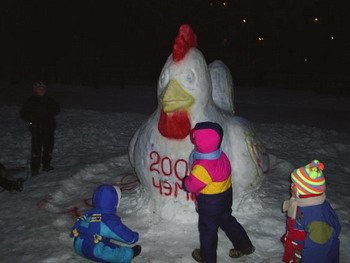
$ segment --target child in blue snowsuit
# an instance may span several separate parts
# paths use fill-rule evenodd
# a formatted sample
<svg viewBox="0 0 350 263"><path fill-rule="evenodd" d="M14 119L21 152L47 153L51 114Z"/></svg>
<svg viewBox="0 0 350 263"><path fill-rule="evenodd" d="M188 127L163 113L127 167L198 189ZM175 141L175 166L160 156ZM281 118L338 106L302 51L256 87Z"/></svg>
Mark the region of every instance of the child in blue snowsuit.
<svg viewBox="0 0 350 263"><path fill-rule="evenodd" d="M74 237L74 250L80 255L96 262L105 262L128 263L136 256L140 254L141 250L141 246L137 245L132 247L121 246L111 242L111 239L127 244L133 244L137 242L139 237L138 233L131 230L123 224L120 218L116 214L117 207L121 196L121 193L118 187L114 187L111 185L100 185L95 191L93 197L93 204L94 208L84 213L77 221L74 225L71 232L71 237Z"/></svg>

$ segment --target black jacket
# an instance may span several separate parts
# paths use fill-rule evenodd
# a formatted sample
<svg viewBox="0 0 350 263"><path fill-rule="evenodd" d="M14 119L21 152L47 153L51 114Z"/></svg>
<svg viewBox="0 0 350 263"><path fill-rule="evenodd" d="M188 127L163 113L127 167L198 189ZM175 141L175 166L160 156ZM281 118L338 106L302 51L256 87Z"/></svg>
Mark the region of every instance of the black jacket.
<svg viewBox="0 0 350 263"><path fill-rule="evenodd" d="M22 119L29 123L31 130L35 130L50 131L55 130L56 124L54 117L60 112L60 107L58 103L52 98L46 95L43 96L33 96L28 99L23 106L20 111L20 116L21 114Z"/></svg>

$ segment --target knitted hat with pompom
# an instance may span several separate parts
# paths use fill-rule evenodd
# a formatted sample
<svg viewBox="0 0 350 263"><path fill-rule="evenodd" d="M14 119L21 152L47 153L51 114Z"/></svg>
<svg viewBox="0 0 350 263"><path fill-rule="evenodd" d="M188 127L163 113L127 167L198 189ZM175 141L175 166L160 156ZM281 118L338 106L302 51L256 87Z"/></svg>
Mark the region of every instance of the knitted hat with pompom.
<svg viewBox="0 0 350 263"><path fill-rule="evenodd" d="M296 184L297 190L300 195L321 194L325 191L325 177L323 176L324 164L318 161L319 160L315 160L304 167L301 167L295 170L291 174L291 179Z"/></svg>
<svg viewBox="0 0 350 263"><path fill-rule="evenodd" d="M34 89L39 88L47 88L47 86L45 82L41 80L34 82L33 87Z"/></svg>

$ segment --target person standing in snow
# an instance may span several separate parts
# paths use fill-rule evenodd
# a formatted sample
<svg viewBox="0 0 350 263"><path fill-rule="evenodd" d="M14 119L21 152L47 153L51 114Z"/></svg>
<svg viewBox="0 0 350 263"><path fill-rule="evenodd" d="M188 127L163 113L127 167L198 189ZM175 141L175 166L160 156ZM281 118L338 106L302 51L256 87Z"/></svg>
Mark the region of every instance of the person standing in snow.
<svg viewBox="0 0 350 263"><path fill-rule="evenodd" d="M56 125L55 117L60 111L60 106L55 100L47 95L47 89L46 84L42 81L34 82L33 89L34 95L28 99L20 110L20 114L23 120L27 122L32 135L31 162L31 172L33 177L39 174L40 165L42 162L42 167L43 171L49 171L54 169L51 165L52 153L54 146L54 132Z"/></svg>
<svg viewBox="0 0 350 263"><path fill-rule="evenodd" d="M282 236L281 240L284 246L285 250L283 258L283 262L302 263L339 263L339 236L341 229L338 217L326 198L325 191L325 178L323 174L324 166L321 162L315 160L304 167L298 168L291 173L291 199L283 202L283 212L287 211L287 232Z"/></svg>
<svg viewBox="0 0 350 263"><path fill-rule="evenodd" d="M191 169L190 175L183 178L183 187L185 191L195 193L197 205L196 209L199 215L199 219L198 223L200 243L200 249L194 249L192 256L197 262L214 263L218 260L216 251L218 240L218 236L217 232L219 227L223 230L232 243L234 248L229 251L229 257L236 258L253 253L255 249L242 225L232 215L232 194L231 171L231 164L225 153L220 148L223 137L223 129L219 124L211 122L201 122L196 124L190 135L191 141L195 147L190 156L189 165Z"/></svg>
<svg viewBox="0 0 350 263"><path fill-rule="evenodd" d="M120 202L121 192L118 187L110 185L102 185L97 187L93 195L93 209L87 211L78 219L72 228L70 237L74 237L74 250L80 255L91 260L98 262L106 262L127 263L131 262L134 257L138 256L141 252L141 245L136 245L132 247L121 246L111 242L113 240L130 245L136 243L139 238L139 234L131 230L123 224L120 218L116 214Z"/></svg>

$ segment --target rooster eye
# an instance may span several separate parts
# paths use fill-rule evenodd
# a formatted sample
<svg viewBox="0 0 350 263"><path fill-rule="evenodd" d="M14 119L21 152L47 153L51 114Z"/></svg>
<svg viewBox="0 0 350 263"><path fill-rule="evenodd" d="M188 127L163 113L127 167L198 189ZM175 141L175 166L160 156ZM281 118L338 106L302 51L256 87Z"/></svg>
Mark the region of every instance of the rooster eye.
<svg viewBox="0 0 350 263"><path fill-rule="evenodd" d="M186 79L187 83L192 84L194 83L195 79L195 77L193 72L189 72L186 77Z"/></svg>
<svg viewBox="0 0 350 263"><path fill-rule="evenodd" d="M163 87L164 87L168 84L169 78L168 70L165 70L162 74L160 80L162 88Z"/></svg>

